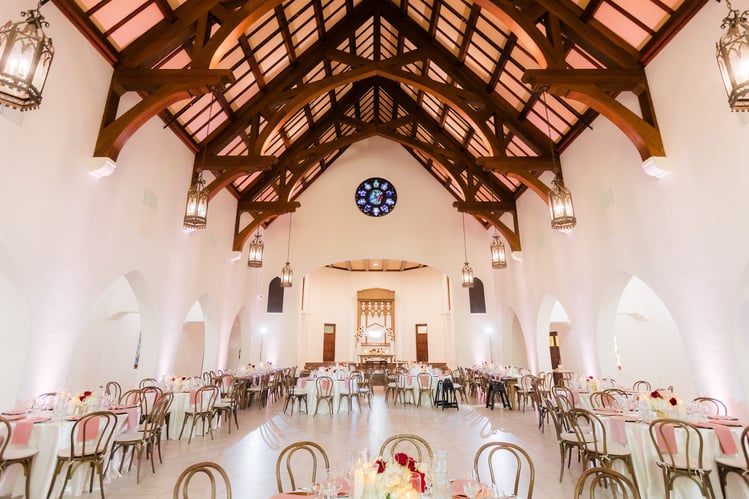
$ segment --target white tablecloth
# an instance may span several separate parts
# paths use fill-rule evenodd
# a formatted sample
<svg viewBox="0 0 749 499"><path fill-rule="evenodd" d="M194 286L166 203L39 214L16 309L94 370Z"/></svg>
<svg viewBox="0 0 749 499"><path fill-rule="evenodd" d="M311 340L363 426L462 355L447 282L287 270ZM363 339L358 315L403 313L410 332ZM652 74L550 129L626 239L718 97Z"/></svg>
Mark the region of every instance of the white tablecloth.
<svg viewBox="0 0 749 499"><path fill-rule="evenodd" d="M52 478L56 462L57 453L62 449L68 448L70 443L70 435L74 422L65 420L34 423L27 446L39 449L32 465L30 479L30 494L32 498L41 498L46 497ZM3 472L0 482L0 496L23 496L24 486L24 479L22 467L18 465L14 465ZM69 484L70 491L66 492L77 496L83 493L85 483L87 492L87 482L84 478L90 467L81 466ZM127 428L127 414L118 415L118 426L115 430L115 435ZM64 470L56 480L56 490L58 490L64 480ZM98 479L94 479L94 486L98 490ZM105 483L109 481L110 477L106 475Z"/></svg>
<svg viewBox="0 0 749 499"><path fill-rule="evenodd" d="M665 498L665 489L661 469L655 464L658 456L649 434L649 424L638 422L625 422L626 445L632 452L635 472L642 498L657 499ZM721 497L720 488L715 458L723 456L717 436L713 430L700 428L704 443L703 456L703 462L712 464L711 481L716 497ZM672 499L698 499L702 498L697 485L687 479L679 478L671 495ZM736 480L729 475L726 493L728 498L749 498L749 490L740 479ZM743 428L734 426L731 431L740 453L741 451L739 439ZM608 437L612 439L611 420L607 417L601 417L607 426ZM628 476L625 467L617 462L616 469ZM683 449L683 442L676 441L678 446Z"/></svg>

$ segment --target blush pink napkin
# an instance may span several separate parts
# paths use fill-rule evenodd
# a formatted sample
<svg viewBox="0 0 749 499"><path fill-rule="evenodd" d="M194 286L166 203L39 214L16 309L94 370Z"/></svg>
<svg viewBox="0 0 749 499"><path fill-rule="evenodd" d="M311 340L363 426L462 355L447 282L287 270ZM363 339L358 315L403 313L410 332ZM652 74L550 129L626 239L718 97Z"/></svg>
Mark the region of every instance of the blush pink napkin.
<svg viewBox="0 0 749 499"><path fill-rule="evenodd" d="M322 387L324 390L328 390L330 386L330 380L326 379L323 379L321 385L322 383Z"/></svg>
<svg viewBox="0 0 749 499"><path fill-rule="evenodd" d="M452 496L463 495L464 497L465 493L463 488L464 480L457 479L453 481L452 481L450 485L450 491Z"/></svg>
<svg viewBox="0 0 749 499"><path fill-rule="evenodd" d="M609 419L609 427L612 439L616 442L623 444L627 444L626 433L626 427L625 425L626 421L624 417L616 416Z"/></svg>
<svg viewBox="0 0 749 499"><path fill-rule="evenodd" d="M578 391L572 391L572 393L573 401L575 405L579 404L580 400L580 396Z"/></svg>
<svg viewBox="0 0 749 499"><path fill-rule="evenodd" d="M192 391L190 391L189 403L192 405L194 405L197 403L197 399L198 391L196 390Z"/></svg>
<svg viewBox="0 0 749 499"><path fill-rule="evenodd" d="M659 427L661 429L656 429L656 440L658 448L661 452L674 454L678 453L678 448L676 444L674 425L667 424Z"/></svg>
<svg viewBox="0 0 749 499"><path fill-rule="evenodd" d="M125 413L126 411L128 416L127 429L128 431L132 431L136 429L139 423L140 416L139 413L139 408L135 407L131 408L125 409Z"/></svg>
<svg viewBox="0 0 749 499"><path fill-rule="evenodd" d="M300 387L304 389L306 386L308 379L309 378L303 377L305 378L300 378Z"/></svg>
<svg viewBox="0 0 749 499"><path fill-rule="evenodd" d="M705 428L714 430L720 444L722 453L726 455L730 455L738 453L738 448L732 434L731 430L726 426L712 422L699 422L694 424L700 428Z"/></svg>
<svg viewBox="0 0 749 499"><path fill-rule="evenodd" d="M89 419L82 425L78 425L77 440L79 442L84 442L84 434L90 441L98 436L99 426L99 422L100 418L96 416Z"/></svg>
<svg viewBox="0 0 749 499"><path fill-rule="evenodd" d="M24 446L28 444L33 426L34 422L34 418L27 418L17 422L13 431L11 440L11 444L16 445L20 445Z"/></svg>

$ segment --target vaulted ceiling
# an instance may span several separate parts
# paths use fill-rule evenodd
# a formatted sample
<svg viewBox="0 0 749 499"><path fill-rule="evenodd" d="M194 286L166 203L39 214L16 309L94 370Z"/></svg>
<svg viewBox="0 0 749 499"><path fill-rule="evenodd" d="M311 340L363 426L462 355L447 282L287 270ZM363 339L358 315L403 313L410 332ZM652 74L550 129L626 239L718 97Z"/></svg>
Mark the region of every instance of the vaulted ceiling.
<svg viewBox="0 0 749 499"><path fill-rule="evenodd" d="M601 113L627 135L643 159L664 154L643 68L707 0L86 0L52 0L115 68L94 156L116 158L129 137L146 121L157 114L195 153L195 171L208 170L216 177L207 185L212 197L225 188L239 199L234 247L239 251L257 227L299 207L298 196L354 142L377 135L400 143L455 199L455 208L500 231L514 251L521 249L515 199L529 188L547 202L547 185L539 179L543 173L562 174L557 155ZM139 92L142 101L118 117L119 98L127 92ZM639 97L640 113L633 113L614 99L623 90ZM242 228L239 216L249 211L253 221Z"/></svg>

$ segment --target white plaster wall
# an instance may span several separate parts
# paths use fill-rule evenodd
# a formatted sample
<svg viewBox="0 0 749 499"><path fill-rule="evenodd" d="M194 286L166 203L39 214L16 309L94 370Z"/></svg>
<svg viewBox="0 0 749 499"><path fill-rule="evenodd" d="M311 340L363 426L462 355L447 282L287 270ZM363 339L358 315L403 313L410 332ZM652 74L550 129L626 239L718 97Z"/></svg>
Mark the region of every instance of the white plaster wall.
<svg viewBox="0 0 749 499"><path fill-rule="evenodd" d="M660 181L641 172L641 161L632 143L606 119L599 117L561 157L565 179L574 196L579 226L570 234L556 234L549 229L547 208L532 193L524 194L518 202L524 262L510 266L507 273L498 276L498 287L514 289L508 303L516 310L528 344L540 352L545 323L537 319L549 294L559 299L569 316L580 359L580 365L564 365L582 372L599 373L596 338L603 310L611 314L611 286L623 289L622 275L633 275L648 283L673 317L694 373L696 391L717 396L745 409L747 390L738 380L737 357L744 354L733 348L731 310L740 274L747 264L749 237L744 229L743 201L749 179L744 150L749 131L738 114L729 113L714 57L714 44L721 33L716 21L724 15L720 5L708 4L646 69L661 131L673 173ZM664 381L676 377L683 359L664 349L657 368ZM622 96L627 105L636 106L631 96Z"/></svg>
<svg viewBox="0 0 749 499"><path fill-rule="evenodd" d="M377 137L354 144L317 180L298 198L302 206L291 217L292 226L290 260L294 273L294 285L285 290L284 315L266 314L268 281L279 274L285 261L289 227L289 215L280 216L263 234L265 253L262 269L252 269L250 280L256 296L250 334L243 341L243 351L248 347L253 360L257 360L261 327L267 330L263 344L263 358L281 364L290 364L321 357L321 347L315 338L322 326L323 320L310 315L315 300L329 300L334 303L350 303L349 317L342 316L337 332L343 338L348 324L355 328L355 286L347 285L345 290L326 285L328 295L318 296L315 288L316 270L327 264L352 259L378 258L407 260L426 264L440 274L445 274L452 280L450 312L445 301L438 303L440 312L430 311L436 327L445 331L445 345L430 345L430 355L451 365L472 365L488 358L485 327L500 329L489 252L490 234L470 216L465 217L468 258L476 275L484 281L488 314L469 314L468 291L460 287L460 271L464 261L461 216L452 206L453 198L398 144ZM393 182L398 192L398 202L394 211L383 218L367 217L359 212L354 203L354 189L363 179L380 175ZM304 275L309 279L307 292L308 310L301 312L301 283ZM402 355L415 356L413 351L403 351ZM243 258L247 255L247 242ZM414 326L406 324L408 331Z"/></svg>
<svg viewBox="0 0 749 499"><path fill-rule="evenodd" d="M55 42L56 54L40 110L24 114L21 125L0 118L0 148L4 152L0 170L5 178L0 207L7 214L0 240L7 251L11 267L18 268L20 300L28 302L31 319L29 326L8 339L7 348L23 358L22 380L10 378L5 390L15 398L25 399L58 388L67 378L73 350L98 297L118 276L135 275L134 292L144 311L142 376L156 376L169 370L174 361L174 345L189 306L202 295L219 304L212 311L213 336L227 338L231 324L244 299L245 267L229 261L236 201L224 192L210 203L208 230L187 234L181 228L182 214L194 156L157 118L148 122L125 144L113 176L96 180L86 172L94 146L112 70L51 3L43 9L51 25L48 32ZM1 18L15 19L28 4L19 0L10 0L0 3ZM219 347L215 345L210 364L217 365ZM143 204L144 195L156 203ZM69 386L73 391L90 387Z"/></svg>
<svg viewBox="0 0 749 499"><path fill-rule="evenodd" d="M310 299L308 310L310 327L306 339L306 356L300 357L300 361L322 361L323 325L327 323L336 324L336 359L356 361L358 352L354 335L357 325L357 291L370 288L383 288L395 291L395 323L396 341L392 347L397 359L415 360L415 323L427 323L430 361L445 361L447 354L445 342L446 335L441 319L445 291L442 286L445 275L431 268L417 269L405 272L349 272L327 268L319 268L308 275L308 291Z"/></svg>

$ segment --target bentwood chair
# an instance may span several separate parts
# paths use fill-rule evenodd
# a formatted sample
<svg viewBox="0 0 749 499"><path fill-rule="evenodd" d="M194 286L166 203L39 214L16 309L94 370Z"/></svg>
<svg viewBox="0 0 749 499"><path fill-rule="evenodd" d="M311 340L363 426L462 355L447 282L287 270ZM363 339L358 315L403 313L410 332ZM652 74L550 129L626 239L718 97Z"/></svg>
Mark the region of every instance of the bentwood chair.
<svg viewBox="0 0 749 499"><path fill-rule="evenodd" d="M214 404L214 409L218 418L219 418L223 415L228 424L228 432L231 433L231 420L233 415L236 428L239 430L237 412L240 402L245 390L243 383L239 381L233 381L228 398L222 399L218 401Z"/></svg>
<svg viewBox="0 0 749 499"><path fill-rule="evenodd" d="M11 425L5 417L0 416L0 473L5 473L8 468L17 464L22 465L25 478L25 495L26 499L30 499L30 474L34 458L38 454L38 449L30 447L17 445L9 446L9 444L12 440L12 432Z"/></svg>
<svg viewBox="0 0 749 499"><path fill-rule="evenodd" d="M634 382L633 387L633 391L638 392L649 392L653 389L651 389L651 384L648 382L643 380L639 380Z"/></svg>
<svg viewBox="0 0 749 499"><path fill-rule="evenodd" d="M608 468L599 467L595 467L587 470L580 476L575 487L574 498L579 499L586 497L590 499L596 499L603 496L613 499L641 499L639 492L633 482L624 475Z"/></svg>
<svg viewBox="0 0 749 499"><path fill-rule="evenodd" d="M136 429L115 436L113 442L112 449L110 455L110 462L115 455L117 450L122 450L122 457L120 462L119 471L122 472L128 449L131 451L128 471L131 469L134 458L137 452L136 475L136 484L140 483L140 470L143 451L145 450L147 459L151 460L152 473L155 473L154 453L154 449L159 446L160 427L164 424L165 414L169 407L171 400L167 398L161 398L154 405L151 412L140 430Z"/></svg>
<svg viewBox="0 0 749 499"><path fill-rule="evenodd" d="M328 406L331 417L334 412L334 406L333 402L334 394L334 380L330 377L326 376L322 376L315 379L316 386L315 386L317 401L316 399L315 411L313 417L317 415L321 401L325 401L328 405Z"/></svg>
<svg viewBox="0 0 749 499"><path fill-rule="evenodd" d="M291 404L291 415L293 415L294 405L297 402L299 410L301 413L301 406L303 401L306 413L308 413L307 394L306 388L296 386L297 380L291 375L289 375L286 380L286 396L283 413L285 414L290 402Z"/></svg>
<svg viewBox="0 0 749 499"><path fill-rule="evenodd" d="M385 371L385 403L387 404L388 400L388 396L392 394L392 400L397 400L398 384L398 378L397 374L387 369Z"/></svg>
<svg viewBox="0 0 749 499"><path fill-rule="evenodd" d="M609 409L615 407L615 400L614 396L607 393L603 391L597 391L590 394L590 403L593 409Z"/></svg>
<svg viewBox="0 0 749 499"><path fill-rule="evenodd" d="M749 426L746 426L742 432L740 439L743 456L740 453L735 456L727 456L715 458L723 497L727 497L725 488L727 483L727 475L730 473L738 473L743 479L747 486L749 486Z"/></svg>
<svg viewBox="0 0 749 499"><path fill-rule="evenodd" d="M476 471L477 478L480 482L480 474L482 469L488 469L491 483L497 484L498 477L495 473L495 467L504 473L508 467L515 467L515 472L512 493L517 497L521 486L521 481L528 481L523 489L527 491L523 497L527 499L532 499L535 477L535 469L530 455L518 445L506 442L490 442L481 446L475 453L473 467ZM485 466L480 463L486 462Z"/></svg>
<svg viewBox="0 0 749 499"><path fill-rule="evenodd" d="M701 434L697 427L685 421L665 418L653 421L650 425L649 431L652 442L658 454L656 465L662 470L666 499L670 499L673 486L676 478L682 477L687 478L697 484L703 496L709 499L715 499L715 494L710 480L711 464L703 459L704 442ZM679 451L678 440L684 443Z"/></svg>
<svg viewBox="0 0 749 499"><path fill-rule="evenodd" d="M205 432L207 422L208 431L212 441L213 439L212 425L214 417L214 406L218 396L219 390L215 385L207 385L200 388L194 393L189 394L191 398L189 409L185 411L184 418L179 437L180 441L189 419L192 422L188 440L188 444L190 443L198 420L201 421L203 433Z"/></svg>
<svg viewBox="0 0 749 499"><path fill-rule="evenodd" d="M159 383L155 378L143 378L139 383L139 388L142 388L154 386L158 387Z"/></svg>
<svg viewBox="0 0 749 499"><path fill-rule="evenodd" d="M93 482L95 475L99 475L99 482L101 498L105 499L104 488L104 466L110 447L113 435L118 425L117 415L110 411L100 411L84 415L75 422L70 433L70 444L68 448L58 451L53 476L47 496L48 499L53 492L57 476L66 467L65 477L58 497L62 498L67 484L80 465L89 465L90 471L89 493L93 491Z"/></svg>
<svg viewBox="0 0 749 499"><path fill-rule="evenodd" d="M121 385L115 381L109 381L105 386L105 394L110 396L114 402L119 401L122 391Z"/></svg>
<svg viewBox="0 0 749 499"><path fill-rule="evenodd" d="M547 412L550 416L555 429L557 441L560 452L560 476L559 481L562 482L564 473L565 463L567 459L567 467L569 468L571 461L572 450L577 448L579 456L581 447L577 439L577 435L572 431L566 427L564 418L566 418L558 404L555 407L548 398L545 402L547 408Z"/></svg>
<svg viewBox="0 0 749 499"><path fill-rule="evenodd" d="M231 483L226 473L222 467L215 463L211 462L201 462L190 466L182 472L178 478L173 491L173 499L188 499L191 497L199 499L217 499L217 492L221 490L221 483L226 494L222 496L226 499L232 499ZM191 487L191 481L198 475L205 475L209 486L210 493L203 489L197 491L196 495L190 496L188 491ZM206 480L200 480L204 485ZM194 484L193 490L197 489Z"/></svg>
<svg viewBox="0 0 749 499"><path fill-rule="evenodd" d="M339 394L339 401L337 410L340 414L341 404L346 398L348 414L352 412L353 404L353 398L356 398L360 410L361 412L361 405L359 399L359 387L363 382L363 375L359 372L354 372L349 378L344 381L344 385Z"/></svg>
<svg viewBox="0 0 749 499"><path fill-rule="evenodd" d="M329 461L326 451L318 444L311 441L299 441L289 445L282 450L277 459L276 466L276 475L278 492L283 494L284 490L283 481L284 469L290 483L289 492L297 489L297 483L315 483L317 479L318 466L321 465L321 473L329 468ZM298 469L305 469L312 474L306 473L301 480L299 479L300 471L295 475L293 463L299 464Z"/></svg>
<svg viewBox="0 0 749 499"><path fill-rule="evenodd" d="M697 397L693 399L693 402L698 404L702 407L706 407L709 415L724 416L728 415L727 407L724 402L716 398L710 397Z"/></svg>
<svg viewBox="0 0 749 499"><path fill-rule="evenodd" d="M422 396L426 394L428 400L433 408L434 404L434 387L433 385L434 383L432 375L428 373L419 373L416 378L416 380L418 391L417 402L417 406L420 406L422 401Z"/></svg>
<svg viewBox="0 0 749 499"><path fill-rule="evenodd" d="M163 391L158 386L148 385L141 389L140 407L141 411L141 423L145 422L149 417L155 405L163 396Z"/></svg>
<svg viewBox="0 0 749 499"><path fill-rule="evenodd" d="M381 446L379 455L388 458L392 458L397 452L404 452L419 462L433 458L433 452L428 442L423 438L414 434L396 434L387 438Z"/></svg>
<svg viewBox="0 0 749 499"><path fill-rule="evenodd" d="M623 444L610 440L607 435L606 427L595 413L580 408L570 410L568 418L572 425L583 452L584 468L587 468L588 462L595 467L597 462L599 466L612 469L615 461L622 461L636 486L637 485L632 454L630 449Z"/></svg>

